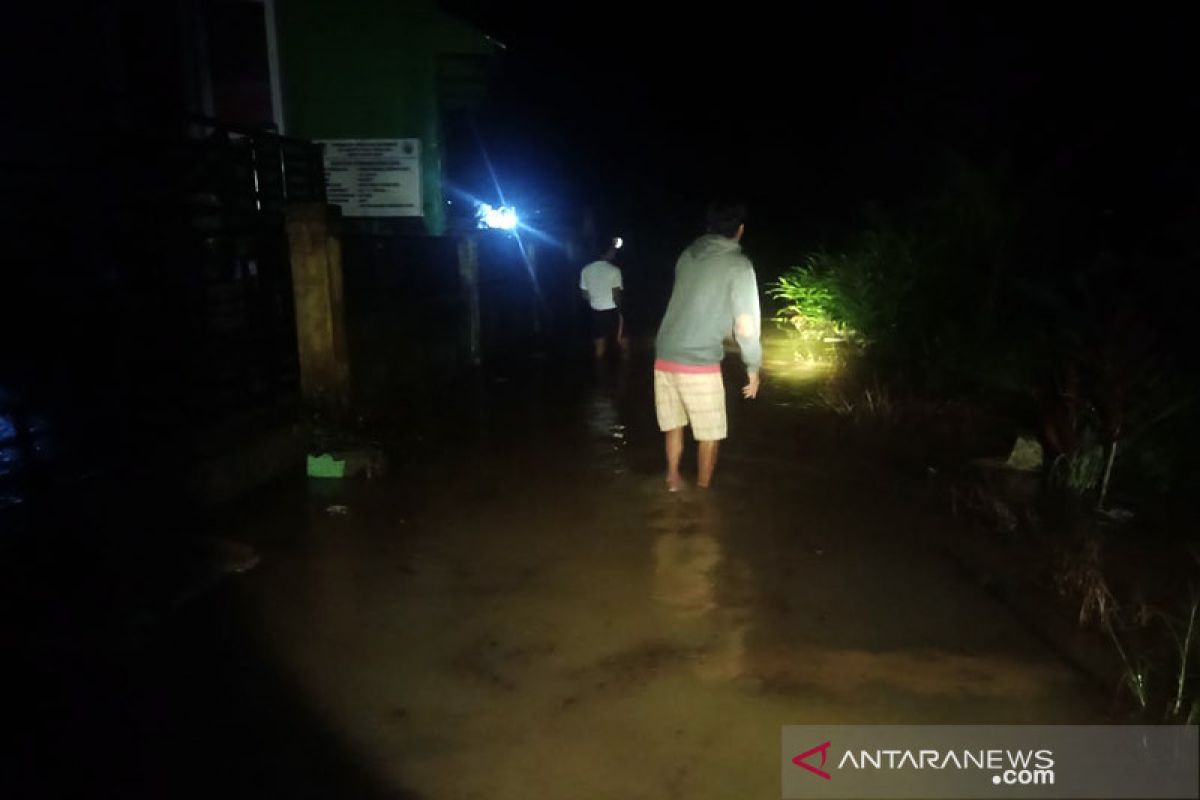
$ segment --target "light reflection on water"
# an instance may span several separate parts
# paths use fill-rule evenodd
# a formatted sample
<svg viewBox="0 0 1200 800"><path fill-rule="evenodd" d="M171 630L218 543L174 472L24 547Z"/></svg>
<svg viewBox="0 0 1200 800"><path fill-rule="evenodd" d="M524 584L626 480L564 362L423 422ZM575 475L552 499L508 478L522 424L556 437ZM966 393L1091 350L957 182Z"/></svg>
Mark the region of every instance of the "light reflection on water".
<svg viewBox="0 0 1200 800"><path fill-rule="evenodd" d="M763 337L764 370L772 383L781 383L793 388L809 387L823 382L835 375L838 369L838 357L834 350L816 355L800 346L792 337L782 334L771 334Z"/></svg>
<svg viewBox="0 0 1200 800"><path fill-rule="evenodd" d="M58 451L57 443L48 417L41 413L31 412L27 409L17 409L15 393L0 385L0 509L19 505L27 501L20 480L21 473L30 466L24 461L30 456L40 462L47 462L54 458ZM30 447L31 453L24 452L23 447ZM25 438L21 442L22 432Z"/></svg>
<svg viewBox="0 0 1200 800"><path fill-rule="evenodd" d="M9 409L12 402L11 393L0 385L0 480L16 472L20 464L21 454L16 442L18 433L15 420ZM6 488L0 483L0 490Z"/></svg>
<svg viewBox="0 0 1200 800"><path fill-rule="evenodd" d="M14 480L21 466L21 454L16 442L18 433L15 420L11 414L7 413L6 404L11 402L11 394L0 386L0 511L21 505L26 499Z"/></svg>

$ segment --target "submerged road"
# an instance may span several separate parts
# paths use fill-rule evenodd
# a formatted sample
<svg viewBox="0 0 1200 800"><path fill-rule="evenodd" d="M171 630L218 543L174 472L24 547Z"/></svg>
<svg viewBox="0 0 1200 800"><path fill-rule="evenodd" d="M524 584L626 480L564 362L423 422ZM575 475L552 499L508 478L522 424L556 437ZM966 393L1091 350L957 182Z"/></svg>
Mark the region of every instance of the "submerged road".
<svg viewBox="0 0 1200 800"><path fill-rule="evenodd" d="M712 491L664 492L648 365L640 360L566 381L515 376L490 383L469 424L483 435L460 452L442 453L419 480L406 475L358 485L314 486L300 532L247 587L247 608L270 654L380 781L428 798L777 798L779 726L804 722L1078 722L1095 720L1096 699L1082 682L944 557L935 542L951 518L923 508L906 484L842 452L825 415L804 407L822 378L792 365L779 344L769 354L770 378L759 401L745 402L730 379L731 433ZM332 502L348 506L345 516L326 512Z"/></svg>
<svg viewBox="0 0 1200 800"><path fill-rule="evenodd" d="M263 563L173 619L145 649L87 667L91 690L74 689L79 706L108 698L56 731L78 749L93 735L97 754L74 773L82 783L112 788L112 796L227 796L479 798L778 798L780 726L791 723L1097 722L1102 699L946 558L936 542L958 521L922 502L909 481L843 448L825 413L809 403L823 378L794 365L781 344L768 350L767 378L758 401L742 401L730 379L731 432L712 491L664 492L648 360L561 373L530 366L494 374L453 397L395 398L393 467L385 478L294 483L249 503L222 534L256 543ZM77 686L75 666L62 664L59 680ZM694 446L684 461L694 477Z"/></svg>

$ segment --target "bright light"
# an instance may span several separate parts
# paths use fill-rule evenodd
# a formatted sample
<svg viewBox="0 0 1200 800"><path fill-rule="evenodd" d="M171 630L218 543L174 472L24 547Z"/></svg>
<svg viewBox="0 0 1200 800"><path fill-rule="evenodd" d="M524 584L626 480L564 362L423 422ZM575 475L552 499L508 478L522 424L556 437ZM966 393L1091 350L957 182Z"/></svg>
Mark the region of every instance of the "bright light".
<svg viewBox="0 0 1200 800"><path fill-rule="evenodd" d="M520 222L515 209L507 206L494 207L486 203L479 203L476 212L480 228L486 228L506 230L515 230Z"/></svg>
<svg viewBox="0 0 1200 800"><path fill-rule="evenodd" d="M614 247L619 250L623 245L623 239L620 237L615 237L614 242Z"/></svg>

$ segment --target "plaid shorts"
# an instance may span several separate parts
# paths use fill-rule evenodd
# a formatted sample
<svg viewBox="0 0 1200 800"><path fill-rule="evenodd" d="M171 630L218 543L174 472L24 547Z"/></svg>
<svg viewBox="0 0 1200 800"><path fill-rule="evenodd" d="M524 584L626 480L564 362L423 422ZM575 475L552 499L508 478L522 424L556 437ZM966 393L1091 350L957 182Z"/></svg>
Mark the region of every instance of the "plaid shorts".
<svg viewBox="0 0 1200 800"><path fill-rule="evenodd" d="M661 431L668 431L691 424L694 438L698 441L723 440L727 435L727 420L723 380L720 372L693 373L673 372L656 369L654 373L655 400L658 423Z"/></svg>

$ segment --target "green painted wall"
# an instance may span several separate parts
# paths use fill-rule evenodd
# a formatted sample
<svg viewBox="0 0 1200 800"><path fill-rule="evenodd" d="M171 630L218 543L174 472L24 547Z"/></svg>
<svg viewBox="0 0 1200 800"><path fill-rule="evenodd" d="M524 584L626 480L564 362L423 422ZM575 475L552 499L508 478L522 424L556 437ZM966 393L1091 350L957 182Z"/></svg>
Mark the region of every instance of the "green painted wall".
<svg viewBox="0 0 1200 800"><path fill-rule="evenodd" d="M441 13L430 0L276 0L276 15L287 134L305 139L418 137L422 145L422 196L426 228L433 235L444 231L444 201L441 182L442 147L438 127L438 103L436 85L436 55L446 53L490 53L492 44L480 33Z"/></svg>

